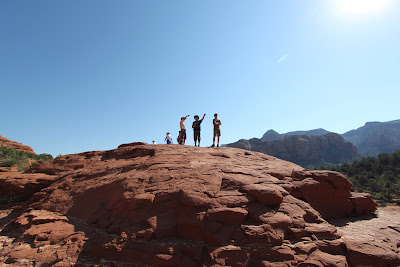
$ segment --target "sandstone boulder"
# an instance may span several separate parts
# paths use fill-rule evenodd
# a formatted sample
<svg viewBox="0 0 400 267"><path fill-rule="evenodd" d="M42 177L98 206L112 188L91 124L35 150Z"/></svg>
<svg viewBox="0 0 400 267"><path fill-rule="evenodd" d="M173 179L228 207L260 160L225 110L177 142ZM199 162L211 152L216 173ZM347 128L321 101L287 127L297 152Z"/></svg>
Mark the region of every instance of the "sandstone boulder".
<svg viewBox="0 0 400 267"><path fill-rule="evenodd" d="M370 214L376 210L377 206L377 202L372 198L370 194L360 193L356 193L352 192L351 195L350 199L353 204L354 209L354 213L358 215L369 214Z"/></svg>
<svg viewBox="0 0 400 267"><path fill-rule="evenodd" d="M369 194L362 194L351 192L353 191L351 182L342 174L336 172L326 171L320 171L303 170L292 172L293 183L299 191L294 193L294 194L301 199L306 201L314 208L319 211L324 218L338 218L348 216L352 214L369 214L375 211L377 207L377 203L372 198Z"/></svg>

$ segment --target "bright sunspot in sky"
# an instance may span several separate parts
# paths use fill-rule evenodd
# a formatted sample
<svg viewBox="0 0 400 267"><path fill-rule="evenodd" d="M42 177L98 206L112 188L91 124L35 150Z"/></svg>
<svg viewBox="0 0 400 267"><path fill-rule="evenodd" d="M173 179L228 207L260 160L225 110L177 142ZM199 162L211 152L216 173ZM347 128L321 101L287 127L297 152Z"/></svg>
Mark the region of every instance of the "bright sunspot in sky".
<svg viewBox="0 0 400 267"><path fill-rule="evenodd" d="M385 10L387 10L394 1L395 0L337 0L337 4L341 12L346 13L350 15L366 15L377 14L381 13Z"/></svg>

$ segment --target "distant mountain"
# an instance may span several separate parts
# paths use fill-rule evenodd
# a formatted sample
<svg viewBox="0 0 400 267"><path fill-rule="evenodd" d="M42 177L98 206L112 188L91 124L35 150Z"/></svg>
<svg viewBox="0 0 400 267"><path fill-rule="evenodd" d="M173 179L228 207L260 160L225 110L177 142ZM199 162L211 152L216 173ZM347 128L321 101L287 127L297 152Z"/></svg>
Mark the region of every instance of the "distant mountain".
<svg viewBox="0 0 400 267"><path fill-rule="evenodd" d="M307 131L297 131L289 132L283 135L311 135L320 136L325 135L329 133L331 133L330 132L324 129L320 128L319 129L315 129Z"/></svg>
<svg viewBox="0 0 400 267"><path fill-rule="evenodd" d="M324 135L287 135L279 136L280 140L264 141L261 139L255 138L248 140L241 140L235 143L229 144L226 146L245 149L264 153L286 160L293 162L304 167L310 168L326 164L338 164L346 162L351 162L359 158L356 147L349 142L345 142L341 135L333 133L329 133ZM275 132L269 131L264 135L268 138L273 136Z"/></svg>
<svg viewBox="0 0 400 267"><path fill-rule="evenodd" d="M248 140L241 140L235 143L226 146L235 147L262 152L286 160L296 163L305 167L317 166L321 163L325 163L336 164L346 162L352 162L360 156L376 156L382 153L392 153L400 149L400 120L385 122L368 122L363 126L359 128L345 133L341 135L333 133L321 128L307 131L294 131L281 134L271 129L264 134L261 139L255 138Z"/></svg>
<svg viewBox="0 0 400 267"><path fill-rule="evenodd" d="M272 129L268 131L263 135L264 136L260 139L265 142L268 141L282 140L284 139L284 135L280 134Z"/></svg>
<svg viewBox="0 0 400 267"><path fill-rule="evenodd" d="M284 138L284 136L293 135L308 135L321 136L330 133L330 132L324 129L320 128L319 129L315 129L307 131L295 131L282 134L280 134L272 129L266 132L261 139L263 141L268 141L283 140Z"/></svg>
<svg viewBox="0 0 400 267"><path fill-rule="evenodd" d="M394 120L396 121L382 122L368 122L363 126L357 129L342 134L345 141L353 143L357 147L358 153L362 156L376 156L382 153L392 153L400 149L400 120ZM280 141L284 140L285 136L303 135L312 136L321 136L330 133L329 131L321 128L307 131L296 131L280 134L272 129L266 132L261 139L263 142Z"/></svg>
<svg viewBox="0 0 400 267"><path fill-rule="evenodd" d="M352 130L343 134L344 139L354 144L357 148L360 155L365 156L376 156L382 153L392 153L400 149L400 120L394 120L396 121L382 122L368 122L363 126L355 130Z"/></svg>

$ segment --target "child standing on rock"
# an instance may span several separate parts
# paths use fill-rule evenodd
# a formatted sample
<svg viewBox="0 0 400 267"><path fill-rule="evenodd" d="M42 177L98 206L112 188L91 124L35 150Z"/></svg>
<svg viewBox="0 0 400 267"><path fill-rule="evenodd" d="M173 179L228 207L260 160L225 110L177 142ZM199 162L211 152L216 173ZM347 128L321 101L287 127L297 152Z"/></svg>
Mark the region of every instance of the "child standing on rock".
<svg viewBox="0 0 400 267"><path fill-rule="evenodd" d="M164 141L168 142L166 143L169 144L173 144L173 139L171 135L170 136L170 132L167 132L167 133L166 137Z"/></svg>
<svg viewBox="0 0 400 267"><path fill-rule="evenodd" d="M200 147L200 145L201 135L200 137L201 128L200 126L204 119L206 115L205 113L200 121L199 118L199 116L197 115L194 116L195 121L193 122L192 127L194 131L194 137L195 147L196 145L198 140L198 147Z"/></svg>
<svg viewBox="0 0 400 267"><path fill-rule="evenodd" d="M220 120L218 119L218 115L216 112L214 115L213 124L214 128L213 137L213 145L210 147L215 147L215 140L217 136L218 140L217 147L219 147L220 137L221 136L220 125L222 124Z"/></svg>

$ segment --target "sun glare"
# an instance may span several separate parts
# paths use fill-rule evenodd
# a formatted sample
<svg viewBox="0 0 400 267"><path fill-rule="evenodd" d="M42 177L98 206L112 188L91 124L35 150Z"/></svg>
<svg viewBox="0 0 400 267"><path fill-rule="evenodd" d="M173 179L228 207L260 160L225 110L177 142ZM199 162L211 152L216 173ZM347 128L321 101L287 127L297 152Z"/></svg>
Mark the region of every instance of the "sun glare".
<svg viewBox="0 0 400 267"><path fill-rule="evenodd" d="M378 14L385 10L386 9L388 9L393 2L393 0L336 0L336 1L341 12L346 13L350 15L363 15Z"/></svg>

